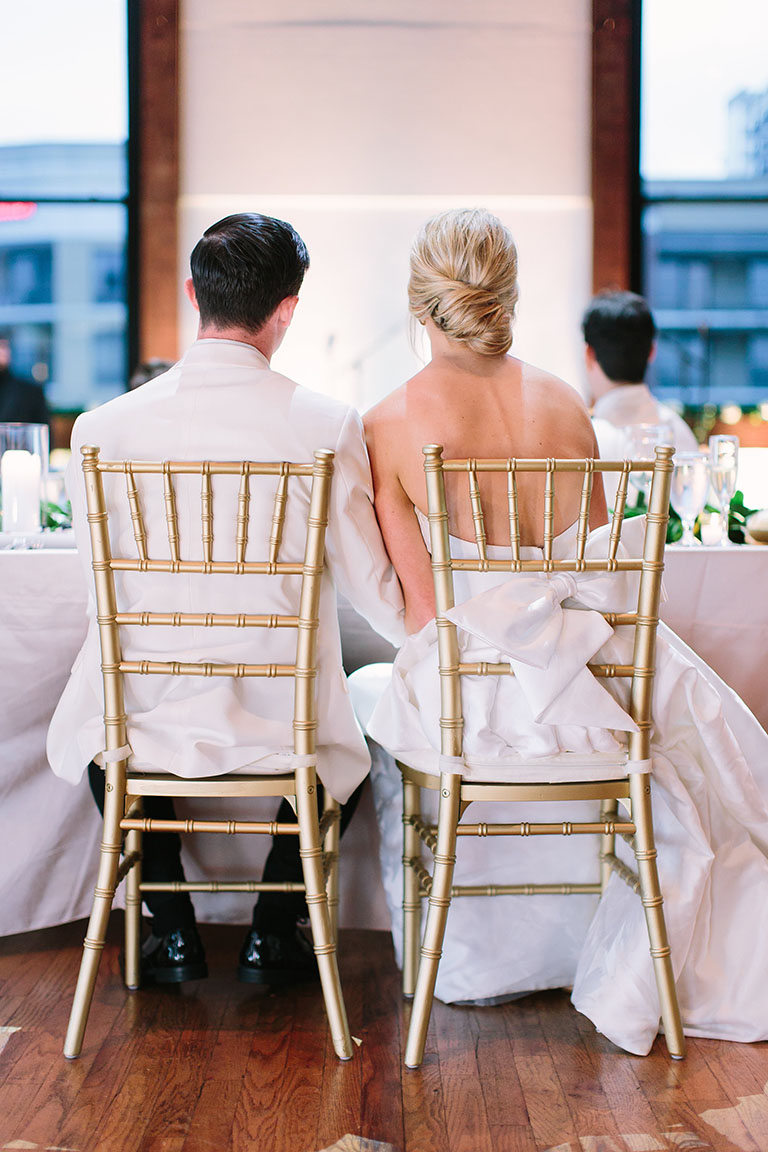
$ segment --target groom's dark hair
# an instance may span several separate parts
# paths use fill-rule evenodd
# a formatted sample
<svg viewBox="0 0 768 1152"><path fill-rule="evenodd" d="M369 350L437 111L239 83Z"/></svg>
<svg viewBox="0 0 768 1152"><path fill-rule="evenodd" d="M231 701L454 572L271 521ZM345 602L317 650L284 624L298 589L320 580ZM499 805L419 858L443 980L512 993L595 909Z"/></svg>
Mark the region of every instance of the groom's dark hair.
<svg viewBox="0 0 768 1152"><path fill-rule="evenodd" d="M202 324L217 327L238 327L254 333L259 331L284 298L298 294L309 262L306 246L296 231L286 222L256 213L241 213L225 217L207 229L191 254L191 273Z"/></svg>

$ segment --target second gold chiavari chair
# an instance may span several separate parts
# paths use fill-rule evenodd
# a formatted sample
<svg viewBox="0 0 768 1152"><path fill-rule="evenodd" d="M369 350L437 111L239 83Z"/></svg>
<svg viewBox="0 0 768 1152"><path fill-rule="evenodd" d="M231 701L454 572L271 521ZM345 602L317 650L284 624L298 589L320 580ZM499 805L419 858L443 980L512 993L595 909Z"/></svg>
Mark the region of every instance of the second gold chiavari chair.
<svg viewBox="0 0 768 1152"><path fill-rule="evenodd" d="M673 449L657 447L655 461L541 460L443 460L441 446L424 447L431 557L436 604L441 707L441 772L436 775L399 762L403 781L404 863L403 927L404 931L403 993L414 996L404 1062L411 1068L421 1064L451 899L483 895L600 894L613 871L640 895L644 909L667 1047L673 1058L683 1058L685 1048L657 871L651 805L650 739L652 687ZM542 757L514 759L514 781L488 767L481 780L463 778L462 678L515 674L509 663L462 663L457 625L445 615L455 608L454 575L455 571L486 572L535 573L544 579L559 573L636 573L637 595L631 611L601 613L613 628L632 631L631 661L625 665L588 665L594 677L625 678L629 684L629 713L636 726L622 752L587 755L563 752L551 758L552 783L540 783L546 764ZM495 836L568 835L596 835L601 847L595 883L455 886L453 881L458 839L467 836L489 837L489 852ZM601 800L600 821L489 824L461 822L467 807L475 801L554 802ZM506 473L510 531L509 559L489 559L478 473ZM445 473L467 473L478 559L455 559L451 554ZM555 558L553 550L556 476L582 474L580 507L573 551L567 558ZM534 473L543 476L543 546L537 559L521 547L517 478ZM605 555L595 556L588 546L591 499L595 473L618 473L618 486ZM621 545L628 481L633 472L651 476L642 555L628 555ZM439 791L437 824L428 823L421 816L421 792L423 788ZM616 855L616 835L627 838L634 852L636 871ZM421 901L428 897L426 926L421 939ZM422 862L423 846L433 854L432 872ZM619 800L629 813L619 816Z"/></svg>
<svg viewBox="0 0 768 1152"><path fill-rule="evenodd" d="M336 961L338 806L326 790L322 819L317 804L316 745L317 636L334 452L318 450L312 463L101 461L98 447L84 446L82 451L103 674L106 790L99 871L64 1051L70 1059L80 1054L116 886L126 878L125 981L130 989L140 984L140 940L142 891L141 852L143 834L165 831L299 836L304 884L239 881L152 883L153 891L305 891L322 989L335 1051L342 1060L351 1058L352 1046ZM260 772L246 769L228 775L190 779L132 764L131 715L126 715L126 677L266 677L293 684L293 752L287 769ZM291 575L298 590L293 614L153 611L121 612L117 573L151 581L153 574L199 579L276 577L283 585ZM133 636L143 628L246 629L255 639L264 628L295 630L295 660L285 664L174 660L170 645L167 659L124 659L122 633L129 629ZM142 817L142 800L146 796L227 798L236 806L242 797L287 797L297 813L297 824L247 820L155 820ZM238 477L234 555L226 560L214 559L214 476ZM200 477L200 519L202 530L191 559L183 557L175 486L180 476ZM268 559L248 561L252 477L276 477L271 524L261 526ZM280 554L290 484L310 485L302 557L283 561ZM162 485L159 501L164 505L168 558L152 558L137 478ZM110 519L119 505L116 493L105 499L104 476L122 474L126 487L120 523L132 525L136 556L114 556Z"/></svg>

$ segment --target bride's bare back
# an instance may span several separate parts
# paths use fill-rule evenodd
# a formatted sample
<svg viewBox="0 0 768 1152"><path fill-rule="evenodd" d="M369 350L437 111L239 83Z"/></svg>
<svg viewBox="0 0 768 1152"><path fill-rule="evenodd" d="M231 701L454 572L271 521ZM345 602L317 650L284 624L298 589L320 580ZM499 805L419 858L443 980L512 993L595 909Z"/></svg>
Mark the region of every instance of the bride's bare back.
<svg viewBox="0 0 768 1152"><path fill-rule="evenodd" d="M376 511L388 551L404 588L408 630L416 630L435 614L429 560L413 509L427 513L422 446L434 443L443 445L445 459L460 457L493 458L587 457L598 455L588 411L575 391L561 380L511 357L456 356L454 349L441 356L437 346L446 339L439 332L433 338L433 359L426 368L370 411L364 419L374 481ZM505 477L481 474L479 480L489 544L509 546L509 522ZM541 476L520 476L519 501L522 542L540 546L543 521L543 481ZM446 477L450 533L465 540L475 538L465 476L450 473ZM581 477L562 475L558 481L554 529L556 535L572 524L578 515ZM594 507L596 523L606 519L602 492L595 493Z"/></svg>

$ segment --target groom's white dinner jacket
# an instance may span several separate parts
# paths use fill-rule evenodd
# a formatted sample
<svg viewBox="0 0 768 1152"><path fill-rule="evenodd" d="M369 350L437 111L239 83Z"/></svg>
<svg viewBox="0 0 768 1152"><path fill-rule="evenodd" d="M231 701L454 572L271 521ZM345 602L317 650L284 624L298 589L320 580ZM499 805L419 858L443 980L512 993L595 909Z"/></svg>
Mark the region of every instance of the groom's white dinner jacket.
<svg viewBox="0 0 768 1152"><path fill-rule="evenodd" d="M360 418L353 409L301 387L275 372L255 346L230 340L207 339L196 342L179 363L163 375L83 416L74 425L67 483L77 541L90 589L92 582L80 449L85 443L99 446L103 459L309 461L318 447L335 450L330 519L326 542L327 567L320 607L318 702L318 774L334 796L343 802L368 772L370 758L352 710L342 666L335 586L386 638L399 645L404 638L402 593L384 548L373 509L370 471ZM128 733L134 763L191 778L234 771L286 769L292 749L292 680L132 676L127 678L127 711L134 717ZM226 576L144 576L119 572L123 611L293 612L286 594L294 577ZM99 640L91 594L88 634L48 731L48 757L54 773L75 783L104 748ZM265 629L139 627L123 630L124 658L173 650L175 659L204 659L225 662L292 663L296 637L293 629ZM238 477L214 477L214 559L234 559ZM276 477L252 478L248 560L266 560ZM179 477L177 502L182 555L201 555L200 477ZM161 478L139 476L139 491L148 528L150 558L169 558ZM280 560L302 559L309 481L291 480ZM127 503L121 491L114 554L136 556ZM106 485L124 483L118 475L105 476Z"/></svg>

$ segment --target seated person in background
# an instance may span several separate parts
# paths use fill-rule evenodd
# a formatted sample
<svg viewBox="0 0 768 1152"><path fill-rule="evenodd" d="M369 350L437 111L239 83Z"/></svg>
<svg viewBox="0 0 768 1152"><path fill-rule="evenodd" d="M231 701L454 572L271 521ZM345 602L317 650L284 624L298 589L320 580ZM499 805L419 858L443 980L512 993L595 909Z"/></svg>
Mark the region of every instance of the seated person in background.
<svg viewBox="0 0 768 1152"><path fill-rule="evenodd" d="M588 387L594 402L592 417L601 457L606 460L623 458L628 454L622 427L637 424L668 425L677 452L698 451L696 436L679 414L654 398L644 380L648 364L655 354L656 325L648 305L642 297L627 291L604 291L595 296L589 304L582 321Z"/></svg>
<svg viewBox="0 0 768 1152"><path fill-rule="evenodd" d="M129 379L129 389L133 390L139 387L169 370L174 366L174 361L155 357L139 363Z"/></svg>
<svg viewBox="0 0 768 1152"><path fill-rule="evenodd" d="M371 780L381 833L381 862L397 957L401 957L402 811L400 780L392 758L399 757L427 772L440 773L440 695L422 446L444 444L444 458L589 457L596 452L594 433L581 398L563 382L508 355L517 290L517 261L513 239L499 220L482 211L451 211L426 222L411 251L410 310L426 327L432 347L432 362L365 416L378 520L405 594L408 637L393 666L372 665L349 678L359 715L377 743ZM768 991L761 962L768 940L768 737L744 705L669 629L659 626L653 705L654 818L662 888L684 1025L689 1034L750 1041L768 1038ZM658 1030L659 1008L642 907L614 874L603 896L508 896L456 900L451 907L435 994L446 1002L506 997L534 990L573 985L573 1003L612 1041L639 1055L648 1052ZM568 700L580 722L538 721L518 676L463 678L464 772L515 774L515 756L610 750L625 742L628 717L604 711L598 721L580 686ZM543 845L538 837L496 841L489 871L487 842L459 838L455 884L595 882L597 847L585 836ZM510 557L505 475L480 474L490 559ZM452 555L477 559L465 475L448 472L446 482ZM506 662L504 617L489 612L481 639L459 630L462 660ZM519 477L521 541L531 555L542 543L541 477ZM556 485L554 559L573 557L579 485L561 487ZM517 577L513 573L457 571L454 584L458 605ZM473 820L541 820L542 807L483 805ZM601 488L596 483L588 548L605 549L608 534ZM591 659L622 664L630 638L619 628ZM572 805L550 806L546 819L575 819ZM611 708L623 700L621 684L606 679Z"/></svg>
<svg viewBox="0 0 768 1152"><path fill-rule="evenodd" d="M373 512L371 479L360 416L351 408L300 386L272 370L269 363L289 327L309 260L303 241L289 224L253 213L230 216L209 227L193 251L186 291L200 315L197 341L171 370L79 418L73 429L71 462L67 480L79 549L90 587L90 546L80 465L82 444L97 444L104 459L309 461L318 447L336 451L318 639L319 685L318 776L340 802L349 801L369 771L370 759L350 704L341 664L335 585L372 625L397 644L402 637L402 597ZM280 696L267 681L152 677L148 686L135 676L126 683L129 740L137 763L190 776L218 775L242 769L292 741L292 688ZM100 658L96 619L91 617L88 636L54 716L48 735L48 758L55 774L76 783L88 765L93 792L103 805L104 774L99 765L104 744ZM240 955L238 976L247 983L284 983L316 972L313 951L296 924L307 913L303 894L261 893ZM146 893L145 902L153 916L152 932L142 951L143 975L167 983L199 978L208 972L188 894ZM291 662L292 634L223 638L212 629L200 643L218 661L252 660L253 652L242 645L258 643L258 662ZM286 611L286 593L277 580L258 585L259 577L226 577L216 586L228 612L249 612L255 595L262 611ZM183 880L179 838L174 834L149 834L144 841L144 880ZM297 837L277 837L265 869L264 880L302 880ZM274 488L251 486L251 539L262 560L271 522ZM179 611L197 611L193 582L160 576L153 588ZM199 487L178 505L182 548L191 533L200 540ZM148 539L165 539L163 500L146 497ZM288 512L283 538L284 554L299 555L305 522ZM235 550L234 501L228 521L217 516L214 548ZM172 803L162 799L145 801L146 815L172 819ZM168 629L158 642L180 648L194 641ZM285 800L276 819L294 821L292 808ZM130 523L117 522L122 541L132 539ZM345 806L342 828L352 811Z"/></svg>
<svg viewBox="0 0 768 1152"><path fill-rule="evenodd" d="M17 377L11 372L11 347L8 339L0 338L0 422L50 424L50 416L43 389L40 385Z"/></svg>

